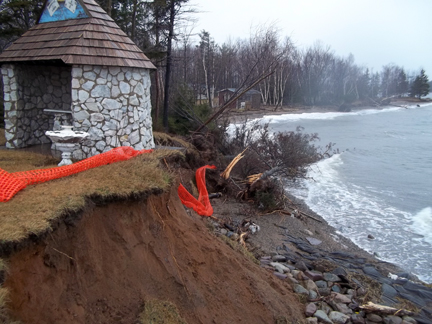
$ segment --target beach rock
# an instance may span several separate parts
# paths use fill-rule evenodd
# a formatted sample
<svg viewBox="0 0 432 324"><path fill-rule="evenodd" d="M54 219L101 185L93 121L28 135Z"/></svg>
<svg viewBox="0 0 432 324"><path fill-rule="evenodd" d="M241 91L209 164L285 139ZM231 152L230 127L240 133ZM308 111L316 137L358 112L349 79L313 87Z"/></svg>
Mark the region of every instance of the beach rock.
<svg viewBox="0 0 432 324"><path fill-rule="evenodd" d="M350 317L340 312L335 311L331 311L333 312L330 312L329 316L328 316L331 321L336 324L344 324L348 322L350 318Z"/></svg>
<svg viewBox="0 0 432 324"><path fill-rule="evenodd" d="M365 324L365 319L359 314L354 314L351 316L351 320L353 324Z"/></svg>
<svg viewBox="0 0 432 324"><path fill-rule="evenodd" d="M310 317L314 315L313 314L317 311L317 307L315 303L310 303L306 305L305 312L306 317Z"/></svg>
<svg viewBox="0 0 432 324"><path fill-rule="evenodd" d="M409 316L404 316L403 319L403 321L414 324L417 324L417 321L413 318Z"/></svg>
<svg viewBox="0 0 432 324"><path fill-rule="evenodd" d="M309 291L305 289L302 285L298 284L294 285L294 290L296 293L308 296L309 295Z"/></svg>
<svg viewBox="0 0 432 324"><path fill-rule="evenodd" d="M347 304L351 303L351 296L344 295L339 293L333 293L335 292L331 293L332 298L335 302L339 303L343 303Z"/></svg>
<svg viewBox="0 0 432 324"><path fill-rule="evenodd" d="M277 271L276 270L273 274L280 279L283 280L287 279L287 275L285 274L283 274Z"/></svg>
<svg viewBox="0 0 432 324"><path fill-rule="evenodd" d="M352 310L356 310L358 309L360 305L355 301L351 303L347 306Z"/></svg>
<svg viewBox="0 0 432 324"><path fill-rule="evenodd" d="M292 274L287 274L287 278L291 283L292 284L299 284L299 281L292 276Z"/></svg>
<svg viewBox="0 0 432 324"><path fill-rule="evenodd" d="M316 292L318 291L318 288L316 284L311 280L307 280L306 282L305 280L305 288L309 290L312 290Z"/></svg>
<svg viewBox="0 0 432 324"><path fill-rule="evenodd" d="M323 280L318 280L320 281L316 281L315 283L318 288L328 288L328 286L327 282Z"/></svg>
<svg viewBox="0 0 432 324"><path fill-rule="evenodd" d="M324 280L334 282L338 282L342 280L336 275L332 273L325 273L323 274Z"/></svg>
<svg viewBox="0 0 432 324"><path fill-rule="evenodd" d="M307 271L308 269L308 268L304 262L305 261L298 261L295 265L298 270L303 271Z"/></svg>
<svg viewBox="0 0 432 324"><path fill-rule="evenodd" d="M392 299L396 297L398 294L396 290L396 289L389 285L384 283L383 285L382 283L382 295Z"/></svg>
<svg viewBox="0 0 432 324"><path fill-rule="evenodd" d="M367 238L372 240L376 238L372 235L370 233L367 237Z"/></svg>
<svg viewBox="0 0 432 324"><path fill-rule="evenodd" d="M346 304L340 303L336 303L334 309L334 310L342 313L346 315L351 315L353 313L352 309L349 308Z"/></svg>
<svg viewBox="0 0 432 324"><path fill-rule="evenodd" d="M330 272L333 274L340 276L342 275L343 276L347 276L347 273L343 268L339 267Z"/></svg>
<svg viewBox="0 0 432 324"><path fill-rule="evenodd" d="M362 269L364 273L375 278L382 278L383 276L382 274L377 271L374 267L370 266L366 266Z"/></svg>
<svg viewBox="0 0 432 324"><path fill-rule="evenodd" d="M309 280L309 277L306 276L303 272L304 271L298 271L295 276L293 272L294 277L298 280Z"/></svg>
<svg viewBox="0 0 432 324"><path fill-rule="evenodd" d="M323 280L324 278L322 273L311 271L310 272L309 270L304 272L306 276L308 276L311 280L316 281Z"/></svg>
<svg viewBox="0 0 432 324"><path fill-rule="evenodd" d="M347 289L346 294L350 296L352 296L352 298L355 298L356 296L356 291L353 289Z"/></svg>
<svg viewBox="0 0 432 324"><path fill-rule="evenodd" d="M384 321L385 324L401 324L402 322L402 318L398 316L389 315L389 316L384 317L383 321Z"/></svg>
<svg viewBox="0 0 432 324"><path fill-rule="evenodd" d="M309 290L308 300L311 301L313 301L317 299L318 297L317 291L316 293L314 290Z"/></svg>
<svg viewBox="0 0 432 324"><path fill-rule="evenodd" d="M315 246L321 244L322 242L322 241L312 237L306 237L306 238L310 244Z"/></svg>
<svg viewBox="0 0 432 324"><path fill-rule="evenodd" d="M318 319L315 317L308 317L310 318L306 318L306 323L309 324L318 324Z"/></svg>
<svg viewBox="0 0 432 324"><path fill-rule="evenodd" d="M274 267L278 272L283 273L290 272L290 269L280 263L276 262L271 262L270 265Z"/></svg>
<svg viewBox="0 0 432 324"><path fill-rule="evenodd" d="M286 262L287 260L287 258L285 256L281 255L274 255L272 258L273 261L278 262Z"/></svg>
<svg viewBox="0 0 432 324"><path fill-rule="evenodd" d="M382 317L376 314L370 313L369 315L368 313L366 317L368 321L375 323L381 323L382 321Z"/></svg>
<svg viewBox="0 0 432 324"><path fill-rule="evenodd" d="M426 306L426 303L424 299L411 293L399 293L401 297L410 301L416 305L417 307L421 308Z"/></svg>
<svg viewBox="0 0 432 324"><path fill-rule="evenodd" d="M332 293L331 292L330 288L318 288L318 293L322 296L328 296Z"/></svg>
<svg viewBox="0 0 432 324"><path fill-rule="evenodd" d="M340 287L337 285L333 285L331 288L332 291L338 293L342 292L341 291Z"/></svg>
<svg viewBox="0 0 432 324"><path fill-rule="evenodd" d="M332 322L324 311L320 310L317 310L314 315L314 317L318 318L318 320L324 323L333 324Z"/></svg>
<svg viewBox="0 0 432 324"><path fill-rule="evenodd" d="M319 305L319 309L323 311L327 314L328 314L332 311L334 310L325 302L321 302L320 307Z"/></svg>

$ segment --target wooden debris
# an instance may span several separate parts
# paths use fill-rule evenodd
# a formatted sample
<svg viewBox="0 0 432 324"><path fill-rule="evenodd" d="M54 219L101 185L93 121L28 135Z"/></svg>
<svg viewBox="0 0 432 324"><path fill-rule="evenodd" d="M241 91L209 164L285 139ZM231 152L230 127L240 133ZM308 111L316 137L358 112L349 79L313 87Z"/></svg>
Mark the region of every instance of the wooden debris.
<svg viewBox="0 0 432 324"><path fill-rule="evenodd" d="M260 179L263 173L257 173L259 174L255 174L248 176L246 182L249 184L251 184Z"/></svg>
<svg viewBox="0 0 432 324"><path fill-rule="evenodd" d="M371 303L373 302L369 302L366 304L359 307L364 310L368 313L377 313L385 315L404 316L410 316L414 315L414 313L410 311L403 309L399 309L382 305Z"/></svg>
<svg viewBox="0 0 432 324"><path fill-rule="evenodd" d="M222 178L227 179L230 177L230 173L232 169L238 162L240 160L244 157L244 153L247 149L246 147L246 149L235 157L230 163L227 167L220 175Z"/></svg>

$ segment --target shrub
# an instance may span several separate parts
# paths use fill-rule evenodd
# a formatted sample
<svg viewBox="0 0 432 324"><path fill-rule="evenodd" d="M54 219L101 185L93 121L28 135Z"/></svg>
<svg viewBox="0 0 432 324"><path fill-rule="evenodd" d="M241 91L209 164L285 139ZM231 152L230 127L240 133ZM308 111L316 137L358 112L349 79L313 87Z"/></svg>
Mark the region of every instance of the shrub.
<svg viewBox="0 0 432 324"><path fill-rule="evenodd" d="M172 112L169 118L169 128L171 132L181 135L187 135L199 127L203 121L207 120L211 112L209 107L205 104L197 105L193 92L185 86L181 86L176 93L174 98L172 107L171 108Z"/></svg>

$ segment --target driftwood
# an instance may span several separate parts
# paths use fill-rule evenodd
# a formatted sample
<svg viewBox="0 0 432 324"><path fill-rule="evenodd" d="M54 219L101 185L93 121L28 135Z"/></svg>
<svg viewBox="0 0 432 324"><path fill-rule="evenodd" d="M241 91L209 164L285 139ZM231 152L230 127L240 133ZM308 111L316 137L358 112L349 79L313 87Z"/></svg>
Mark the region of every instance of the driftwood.
<svg viewBox="0 0 432 324"><path fill-rule="evenodd" d="M385 315L406 316L404 315L411 316L415 314L416 313L403 309L398 309L391 307L375 304L371 302L368 302L367 304L360 306L360 309L362 309L368 313L377 313Z"/></svg>

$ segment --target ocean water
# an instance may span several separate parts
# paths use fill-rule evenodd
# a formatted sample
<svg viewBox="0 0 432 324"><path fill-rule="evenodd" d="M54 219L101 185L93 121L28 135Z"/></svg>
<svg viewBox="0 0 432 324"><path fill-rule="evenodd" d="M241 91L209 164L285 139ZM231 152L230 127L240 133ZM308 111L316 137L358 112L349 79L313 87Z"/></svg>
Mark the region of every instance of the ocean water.
<svg viewBox="0 0 432 324"><path fill-rule="evenodd" d="M376 253L379 258L397 264L405 270L415 274L425 282L432 282L432 105L412 106L405 108L368 109L346 113L316 113L267 116L261 120L269 123L273 131L295 130L297 126L303 126L306 133L318 133L320 140L316 145L323 147L331 141L341 152L312 166L307 175L312 179L300 181L296 186L288 188L291 193L305 201L309 207L323 217L342 234L370 253ZM376 239L369 239L367 235L371 235Z"/></svg>

